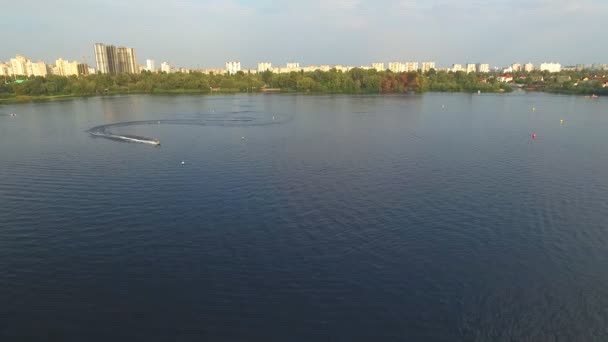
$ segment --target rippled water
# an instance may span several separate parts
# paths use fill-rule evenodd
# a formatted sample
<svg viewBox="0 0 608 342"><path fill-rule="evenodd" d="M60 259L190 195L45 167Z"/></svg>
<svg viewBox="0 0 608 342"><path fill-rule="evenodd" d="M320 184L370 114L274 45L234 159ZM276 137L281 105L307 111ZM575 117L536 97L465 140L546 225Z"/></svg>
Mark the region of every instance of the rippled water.
<svg viewBox="0 0 608 342"><path fill-rule="evenodd" d="M397 341L608 341L608 101L575 97L528 94L471 96L430 94L404 97L296 96L126 96L0 107L0 114L17 113L18 117L0 116L0 340L128 341ZM88 129L114 123L112 133L160 139L161 147L90 137Z"/></svg>

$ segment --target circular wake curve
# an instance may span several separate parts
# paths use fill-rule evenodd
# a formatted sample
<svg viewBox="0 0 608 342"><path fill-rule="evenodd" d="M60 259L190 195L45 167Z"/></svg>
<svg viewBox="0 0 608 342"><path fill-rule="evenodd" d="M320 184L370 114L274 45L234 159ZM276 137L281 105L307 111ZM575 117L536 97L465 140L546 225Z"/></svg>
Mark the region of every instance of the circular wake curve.
<svg viewBox="0 0 608 342"><path fill-rule="evenodd" d="M193 119L174 119L152 120L131 121L121 122L97 126L90 128L87 132L94 137L98 137L125 142L142 143L159 146L161 141L152 138L133 135L119 134L112 132L113 128L147 125L178 125L201 126L239 127L275 125L282 124L292 120L292 116L282 115L275 115L270 119L262 119L254 117L232 117L212 116Z"/></svg>

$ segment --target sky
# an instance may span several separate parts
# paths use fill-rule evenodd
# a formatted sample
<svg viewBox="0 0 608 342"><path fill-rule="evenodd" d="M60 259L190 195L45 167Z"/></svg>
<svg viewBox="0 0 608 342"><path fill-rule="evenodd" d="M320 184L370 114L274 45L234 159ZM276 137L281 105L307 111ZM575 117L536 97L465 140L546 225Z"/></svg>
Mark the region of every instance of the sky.
<svg viewBox="0 0 608 342"><path fill-rule="evenodd" d="M605 42L608 12L608 0L312 0L273 1L267 0L59 0L50 1L31 0L20 2L12 1L2 5L0 60L7 60L19 53L33 60L53 62L59 57L95 64L93 44L98 42L136 48L138 63L145 64L146 58L155 59L157 66L164 60L175 66L194 68L220 68L229 60L240 60L244 68L254 68L259 61L270 61L276 66L288 62L299 62L303 65L335 64L352 65L368 65L373 62L406 61L434 61L443 66L459 63L488 63L494 66L503 66L516 62L534 62L553 61L568 65L579 63L608 63L608 46Z"/></svg>

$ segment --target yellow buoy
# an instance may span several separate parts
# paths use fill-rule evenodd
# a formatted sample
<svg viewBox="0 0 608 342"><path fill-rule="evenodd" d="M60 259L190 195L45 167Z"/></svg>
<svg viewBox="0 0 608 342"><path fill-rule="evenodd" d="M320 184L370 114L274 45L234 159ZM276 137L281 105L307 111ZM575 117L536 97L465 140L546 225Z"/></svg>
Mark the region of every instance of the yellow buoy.
<svg viewBox="0 0 608 342"><path fill-rule="evenodd" d="M535 112L536 110L536 108L534 107L532 107L532 112Z"/></svg>
<svg viewBox="0 0 608 342"><path fill-rule="evenodd" d="M562 125L564 124L564 120L562 118L560 121L561 126Z"/></svg>

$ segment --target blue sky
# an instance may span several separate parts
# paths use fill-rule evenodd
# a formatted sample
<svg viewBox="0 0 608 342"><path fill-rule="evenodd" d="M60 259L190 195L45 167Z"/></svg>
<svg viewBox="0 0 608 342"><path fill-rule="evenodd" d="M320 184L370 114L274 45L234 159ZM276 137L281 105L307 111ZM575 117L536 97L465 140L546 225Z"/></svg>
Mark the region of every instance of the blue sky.
<svg viewBox="0 0 608 342"><path fill-rule="evenodd" d="M480 0L468 1L446 0L320 0L297 1L241 0L56 0L49 2L37 0L4 4L2 17L3 38L0 60L6 60L20 52L34 60L54 61L57 57L84 60L94 65L93 44L99 42L135 47L140 64L147 58L187 67L222 67L226 60L240 60L244 67L254 67L258 61L270 61L277 65L296 60L302 64L333 64L366 65L372 62L433 60L441 64L484 62L500 66L516 62L558 61L563 64L586 63L608 63L608 46L605 42L608 0Z"/></svg>

